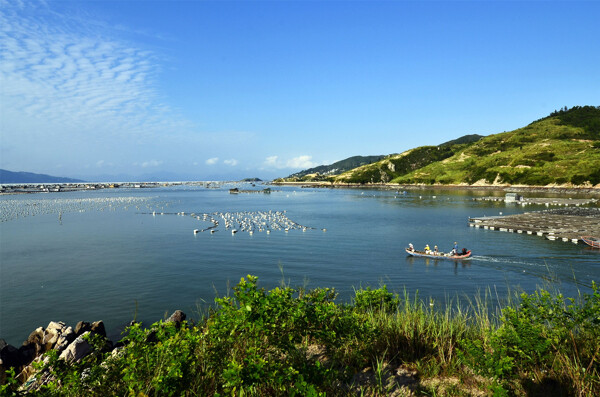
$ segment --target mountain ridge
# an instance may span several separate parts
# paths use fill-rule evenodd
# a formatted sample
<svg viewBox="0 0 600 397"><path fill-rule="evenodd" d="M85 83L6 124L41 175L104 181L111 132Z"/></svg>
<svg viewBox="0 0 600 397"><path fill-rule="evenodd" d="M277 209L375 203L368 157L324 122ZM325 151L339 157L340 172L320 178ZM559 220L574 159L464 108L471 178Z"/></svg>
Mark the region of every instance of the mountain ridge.
<svg viewBox="0 0 600 397"><path fill-rule="evenodd" d="M30 183L77 183L86 182L83 180L71 178L53 176L45 174L40 174L20 171L16 172L3 169L0 169L0 184L7 184Z"/></svg>
<svg viewBox="0 0 600 397"><path fill-rule="evenodd" d="M570 109L564 108L516 130L485 136L474 134L461 137L436 146L423 146L411 149L399 154L393 154L371 164L365 165L334 175L306 175L296 181L320 181L336 184L379 184L383 183L429 185L500 185L509 186L516 185L539 186L561 185L576 186L600 186L600 106L576 106ZM283 179L276 181L287 182Z"/></svg>

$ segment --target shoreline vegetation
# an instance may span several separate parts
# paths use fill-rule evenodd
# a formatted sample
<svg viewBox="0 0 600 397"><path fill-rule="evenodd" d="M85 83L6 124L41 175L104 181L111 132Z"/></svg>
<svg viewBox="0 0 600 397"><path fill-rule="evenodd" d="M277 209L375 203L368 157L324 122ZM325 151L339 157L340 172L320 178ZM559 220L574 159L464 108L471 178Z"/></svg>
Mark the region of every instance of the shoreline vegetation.
<svg viewBox="0 0 600 397"><path fill-rule="evenodd" d="M499 302L490 290L469 299L466 305L458 299L449 301L445 306L404 293L400 295L388 291L387 287L358 289L350 304L337 303L335 290L328 288L312 289L292 288L284 283L270 291L260 288L256 277L248 275L233 288L233 294L215 299L215 305L201 314L198 322L186 321L184 313L177 311L170 318L147 327L135 322L127 329L122 340L115 344L107 340L99 323L79 323L76 332L59 323L51 323L47 329L38 328L26 342L40 351L32 363L22 367L7 365L4 346L0 395L99 396L112 395L301 396L363 396L499 395L591 396L600 394L600 291L595 283L574 299L541 288L531 293L511 294L505 302Z"/></svg>

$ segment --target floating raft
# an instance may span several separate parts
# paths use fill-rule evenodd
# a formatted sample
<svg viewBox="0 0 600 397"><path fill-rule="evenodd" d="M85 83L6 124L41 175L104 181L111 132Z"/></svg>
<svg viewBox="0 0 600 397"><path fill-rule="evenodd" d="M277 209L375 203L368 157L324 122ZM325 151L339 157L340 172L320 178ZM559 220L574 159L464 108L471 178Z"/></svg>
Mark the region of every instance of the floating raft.
<svg viewBox="0 0 600 397"><path fill-rule="evenodd" d="M598 199L593 198L587 199L559 198L525 198L523 197L518 200L508 200L504 197L489 196L485 197L479 197L472 199L475 201L482 201L503 202L512 203L523 206L532 205L545 205L546 207L555 206L562 206L566 207L573 206L578 207L598 202Z"/></svg>
<svg viewBox="0 0 600 397"><path fill-rule="evenodd" d="M515 215L469 218L469 225L470 227L507 232L520 233L525 233L531 235L542 236L550 240L554 240L577 243L581 242L581 236L595 236L600 235L600 208L592 208L572 207L524 213Z"/></svg>

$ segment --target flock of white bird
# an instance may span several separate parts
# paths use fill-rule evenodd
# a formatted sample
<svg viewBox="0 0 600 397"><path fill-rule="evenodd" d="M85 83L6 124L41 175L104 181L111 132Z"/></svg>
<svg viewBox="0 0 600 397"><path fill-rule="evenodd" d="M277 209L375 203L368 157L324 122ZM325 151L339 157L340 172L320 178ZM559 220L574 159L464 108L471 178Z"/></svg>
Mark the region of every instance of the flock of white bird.
<svg viewBox="0 0 600 397"><path fill-rule="evenodd" d="M200 213L202 214L180 212L176 215L184 216L188 215L200 221L209 222L213 225L202 229L193 229L194 234L202 232L210 232L211 234L219 231L219 226L223 226L225 230L235 234L239 232L247 232L250 236L256 232L265 232L269 234L273 231L283 231L287 233L291 230L301 230L304 232L308 230L316 230L316 228L302 225L295 222L288 218L285 211L253 211ZM152 215L158 215L154 211ZM321 229L323 232L327 229Z"/></svg>

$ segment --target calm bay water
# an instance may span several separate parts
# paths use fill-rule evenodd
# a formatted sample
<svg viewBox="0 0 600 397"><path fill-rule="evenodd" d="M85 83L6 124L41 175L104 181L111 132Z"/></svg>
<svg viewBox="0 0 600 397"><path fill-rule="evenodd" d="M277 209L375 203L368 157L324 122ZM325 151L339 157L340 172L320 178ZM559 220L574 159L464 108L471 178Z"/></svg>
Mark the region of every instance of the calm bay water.
<svg viewBox="0 0 600 397"><path fill-rule="evenodd" d="M135 317L146 322L155 322L179 308L193 318L217 296L222 296L243 277L249 274L258 276L260 285L268 289L279 285L283 278L292 287L335 287L340 294L339 300L346 301L353 295L354 288L385 284L394 292L408 291L440 302L490 289L502 299L510 290L531 292L550 281L569 297L588 290L592 280L600 281L600 251L569 243L552 242L536 236L479 230L468 227L468 217L524 212L523 208L504 204L473 201L471 192L421 191L400 195L393 191L345 189L324 190L278 187L270 194L229 194L227 188L213 189L187 186L165 188L0 196L0 208L4 221L0 222L0 337L17 346L35 329L52 321L63 321L73 326L79 321L103 320L115 340L121 328ZM283 211L294 222L317 229L281 231L232 234L221 225L215 234L192 232L212 225L192 217L171 214L183 211L187 213L262 211ZM442 251L449 251L454 241L474 251L473 260L458 262L407 257L403 249L411 241L417 248L437 244ZM14 210L22 214L17 218L9 213ZM529 206L526 211L542 209Z"/></svg>

